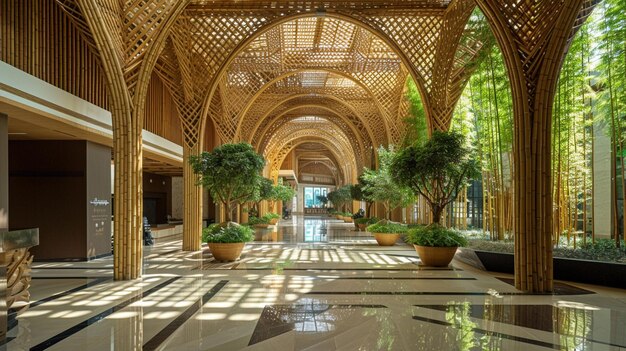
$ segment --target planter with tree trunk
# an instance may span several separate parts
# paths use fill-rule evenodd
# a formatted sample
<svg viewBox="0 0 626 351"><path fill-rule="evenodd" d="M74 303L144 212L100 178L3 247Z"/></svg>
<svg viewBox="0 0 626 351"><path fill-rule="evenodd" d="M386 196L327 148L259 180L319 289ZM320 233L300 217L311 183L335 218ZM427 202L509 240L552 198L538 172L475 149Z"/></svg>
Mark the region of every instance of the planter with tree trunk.
<svg viewBox="0 0 626 351"><path fill-rule="evenodd" d="M395 155L390 165L393 181L402 186L410 188L416 196L422 196L431 209L433 223L429 226L411 230L408 241L414 244L424 264L429 265L444 265L445 259L434 261L430 261L432 251L446 251L451 261L459 243L463 243L462 238L455 232L442 227L440 223L443 211L448 204L455 200L460 191L470 179L479 175L478 166L473 157L472 150L465 143L464 136L456 132L443 132L435 131L427 141L411 145L403 149ZM453 244L449 248L441 249L445 243ZM429 247L426 253L422 247ZM445 254L436 254L437 257ZM422 243L431 243L426 245Z"/></svg>
<svg viewBox="0 0 626 351"><path fill-rule="evenodd" d="M233 222L229 222L210 226L204 229L202 235L202 240L207 243L210 251L216 261L223 262L235 261L239 258L246 242L254 240L254 231L250 228L246 226L242 226Z"/></svg>
<svg viewBox="0 0 626 351"><path fill-rule="evenodd" d="M190 155L189 161L195 173L199 175L201 184L207 189L216 203L223 205L226 211L226 222L232 221L232 213L235 205L253 201L257 195L263 178L260 175L265 165L265 161L262 156L258 154L250 144L244 143L226 144L217 147L210 152L204 152L199 155Z"/></svg>
<svg viewBox="0 0 626 351"><path fill-rule="evenodd" d="M437 267L448 266L454 257L458 247L467 246L467 240L461 234L454 230L443 227L438 224L432 224L428 226L419 226L408 231L407 242L414 245L420 259L424 265Z"/></svg>
<svg viewBox="0 0 626 351"><path fill-rule="evenodd" d="M397 208L407 206L413 202L414 197L409 188L405 186L393 181L390 166L396 154L396 152L391 148L388 150L383 147L378 148L379 167L375 170L366 169L361 177L365 184L362 189L363 196L368 199L382 204L385 209L385 218L391 221L391 213Z"/></svg>

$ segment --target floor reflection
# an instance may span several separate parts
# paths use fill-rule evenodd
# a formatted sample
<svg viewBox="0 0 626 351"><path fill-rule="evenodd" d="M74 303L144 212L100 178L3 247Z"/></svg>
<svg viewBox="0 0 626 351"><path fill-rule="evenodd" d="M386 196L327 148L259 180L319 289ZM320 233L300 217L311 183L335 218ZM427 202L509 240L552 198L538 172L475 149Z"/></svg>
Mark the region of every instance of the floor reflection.
<svg viewBox="0 0 626 351"><path fill-rule="evenodd" d="M601 309L582 304L569 303L565 306L559 305L538 305L516 304L511 305L497 304L482 304L456 303L452 302L445 305L416 305L416 307L444 312L447 324L460 331L455 340L461 350L468 350L480 346L480 349L493 349L493 339L508 339L532 343L526 339L502 333L486 331L478 327L478 322L471 319L480 320L494 328L493 322L500 323L538 330L556 334L555 344L546 345L557 349L574 350L584 350L591 349L596 344L617 347L626 347L626 313L617 311ZM413 319L435 323L441 323L436 320L417 315Z"/></svg>
<svg viewBox="0 0 626 351"><path fill-rule="evenodd" d="M310 243L325 243L341 241L355 241L371 239L371 234L357 230L353 223L345 223L342 221L324 217L297 217L290 220L282 220L278 226L273 226L266 228L256 228L255 242L272 242L289 244Z"/></svg>
<svg viewBox="0 0 626 351"><path fill-rule="evenodd" d="M301 299L297 303L289 305L277 305L265 306L249 342L249 346L292 331L296 332L296 343L303 348L309 347L321 341L331 338L335 333L356 327L361 323L353 324L345 323L354 318L360 320L377 315L374 310L387 308L382 305L362 305L358 304L350 305L325 303L312 299Z"/></svg>

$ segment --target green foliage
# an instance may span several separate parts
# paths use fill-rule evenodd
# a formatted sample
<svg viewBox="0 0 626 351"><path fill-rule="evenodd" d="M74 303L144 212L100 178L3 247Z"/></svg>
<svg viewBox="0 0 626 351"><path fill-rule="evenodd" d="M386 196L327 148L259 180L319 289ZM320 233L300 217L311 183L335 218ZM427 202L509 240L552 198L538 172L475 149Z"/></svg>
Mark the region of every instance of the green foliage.
<svg viewBox="0 0 626 351"><path fill-rule="evenodd" d="M473 177L478 176L478 167L472 157L471 149L465 146L463 135L455 132L440 132L436 131L429 140L422 144L415 144L401 150L394 158L390 166L390 170L393 181L401 186L409 188L417 195L421 194L426 200L433 211L433 223L439 223L443 209L456 198L461 188Z"/></svg>
<svg viewBox="0 0 626 351"><path fill-rule="evenodd" d="M458 232L452 229L447 228L435 223L427 226L416 227L409 230L406 241L409 243L420 246L439 247L460 247L468 245L466 238Z"/></svg>
<svg viewBox="0 0 626 351"><path fill-rule="evenodd" d="M327 197L332 204L338 209L345 207L347 203L348 203L352 200L351 195L351 185L345 185L337 189L328 193Z"/></svg>
<svg viewBox="0 0 626 351"><path fill-rule="evenodd" d="M276 213L271 212L267 212L263 217L268 219L269 220L276 219L280 218L280 215Z"/></svg>
<svg viewBox="0 0 626 351"><path fill-rule="evenodd" d="M291 186L283 184L282 178L279 178L278 183L274 186L268 199L275 201L282 201L284 202L291 201L296 194L295 190Z"/></svg>
<svg viewBox="0 0 626 351"><path fill-rule="evenodd" d="M383 147L378 148L379 168L376 170L365 169L362 177L364 184L362 191L369 200L380 202L384 205L386 212L386 217L389 218L392 211L397 208L407 206L413 201L414 197L409 189L405 186L393 181L391 173L390 166L396 154L392 149L387 150Z"/></svg>
<svg viewBox="0 0 626 351"><path fill-rule="evenodd" d="M252 201L257 202L261 202L259 201L271 199L274 191L274 185L272 180L262 177L258 178L258 183L257 190Z"/></svg>
<svg viewBox="0 0 626 351"><path fill-rule="evenodd" d="M270 218L263 216L259 218L260 217L251 216L248 220L248 224L253 226L259 224L269 224L270 222Z"/></svg>
<svg viewBox="0 0 626 351"><path fill-rule="evenodd" d="M370 218L362 217L364 218L359 218L354 221L357 224L365 224L369 225L377 223L379 221L380 221L379 219L375 217Z"/></svg>
<svg viewBox="0 0 626 351"><path fill-rule="evenodd" d="M327 197L328 196L322 195L317 195L317 200L321 203L323 207L326 207L329 201Z"/></svg>
<svg viewBox="0 0 626 351"><path fill-rule="evenodd" d="M203 242L212 243L233 243L248 242L254 240L254 231L250 228L246 226L241 226L235 223L228 223L227 225L223 226L219 224L210 226L203 229L202 236Z"/></svg>
<svg viewBox="0 0 626 351"><path fill-rule="evenodd" d="M581 245L577 248L569 247L557 247L553 249L553 257L591 260L596 261L626 263L626 250L623 239L619 247L617 247L614 240L608 239L598 239L595 244L590 242L585 245ZM469 240L469 247L473 250L514 254L514 241L508 241L473 240Z"/></svg>
<svg viewBox="0 0 626 351"><path fill-rule="evenodd" d="M406 125L406 133L402 142L402 146L408 146L418 141L420 142L428 139L426 117L420 93L413 79L409 76L406 83L406 93L405 97L409 103L409 115L403 120Z"/></svg>
<svg viewBox="0 0 626 351"><path fill-rule="evenodd" d="M188 160L195 173L199 175L201 184L208 189L211 196L215 201L224 204L229 210L233 202L251 201L258 188L260 179L259 174L265 165L265 161L261 155L257 154L252 146L246 143L226 144L216 147L212 152L204 152L198 156L192 155ZM230 220L230 211L227 211L227 220Z"/></svg>
<svg viewBox="0 0 626 351"><path fill-rule="evenodd" d="M406 225L385 220L382 220L378 222L367 227L366 230L373 233L397 233L401 234L407 232L408 228Z"/></svg>
<svg viewBox="0 0 626 351"><path fill-rule="evenodd" d="M350 186L350 191L352 200L360 201L364 201L362 187L363 189L363 184L359 183Z"/></svg>

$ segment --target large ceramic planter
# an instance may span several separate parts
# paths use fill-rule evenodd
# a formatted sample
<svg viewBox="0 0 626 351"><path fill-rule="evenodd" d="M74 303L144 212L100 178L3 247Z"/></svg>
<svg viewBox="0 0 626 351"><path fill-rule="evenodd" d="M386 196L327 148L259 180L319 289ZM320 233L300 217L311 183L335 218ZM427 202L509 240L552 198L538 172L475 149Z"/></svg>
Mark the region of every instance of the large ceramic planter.
<svg viewBox="0 0 626 351"><path fill-rule="evenodd" d="M400 235L397 233L373 233L375 238L377 242L380 246L391 246L395 245L395 244L398 239Z"/></svg>
<svg viewBox="0 0 626 351"><path fill-rule="evenodd" d="M280 218L274 218L270 220L270 224L272 225L276 225L278 223L279 219Z"/></svg>
<svg viewBox="0 0 626 351"><path fill-rule="evenodd" d="M343 217L344 222L347 223L351 223L353 222L353 218L351 217Z"/></svg>
<svg viewBox="0 0 626 351"><path fill-rule="evenodd" d="M422 246L414 245L416 251L422 263L427 266L439 267L443 267L448 266L454 257L458 247L436 247Z"/></svg>
<svg viewBox="0 0 626 351"><path fill-rule="evenodd" d="M241 242L242 243L208 243L209 248L212 254L216 261L227 262L234 261L239 258L244 247L245 243Z"/></svg>

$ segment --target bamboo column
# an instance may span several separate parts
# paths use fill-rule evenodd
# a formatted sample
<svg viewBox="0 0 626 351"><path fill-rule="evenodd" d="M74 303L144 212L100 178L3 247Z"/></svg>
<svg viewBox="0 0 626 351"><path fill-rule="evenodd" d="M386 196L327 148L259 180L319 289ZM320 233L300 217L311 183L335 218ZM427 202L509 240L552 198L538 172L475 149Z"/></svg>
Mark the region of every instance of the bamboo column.
<svg viewBox="0 0 626 351"><path fill-rule="evenodd" d="M141 276L143 248L142 231L143 200L142 179L142 133L147 89L154 66L168 36L169 29L186 5L187 1L168 3L164 8L160 8L151 3L143 3L143 7L130 9L120 2L111 1L77 0L80 11L68 11L77 23L84 23L90 28L92 44L99 56L106 80L112 118L114 161L114 189L115 199L114 222L114 279L119 280L135 279ZM149 23L136 23L135 21L149 21ZM128 19L125 23L122 18Z"/></svg>
<svg viewBox="0 0 626 351"><path fill-rule="evenodd" d="M493 0L477 0L477 4L486 16L504 55L513 94L514 118L514 163L517 168L514 173L515 284L517 289L532 292L547 292L553 290L552 234L551 141L551 115L556 83L573 27L584 0L524 2Z"/></svg>
<svg viewBox="0 0 626 351"><path fill-rule="evenodd" d="M188 161L191 155L199 155L201 150L200 143L196 143L194 146L190 146L184 142L183 151L183 157L184 161L183 168L184 197L183 204L184 213L183 214L183 251L196 251L201 249L202 217L202 188L198 183L198 176L193 171Z"/></svg>

